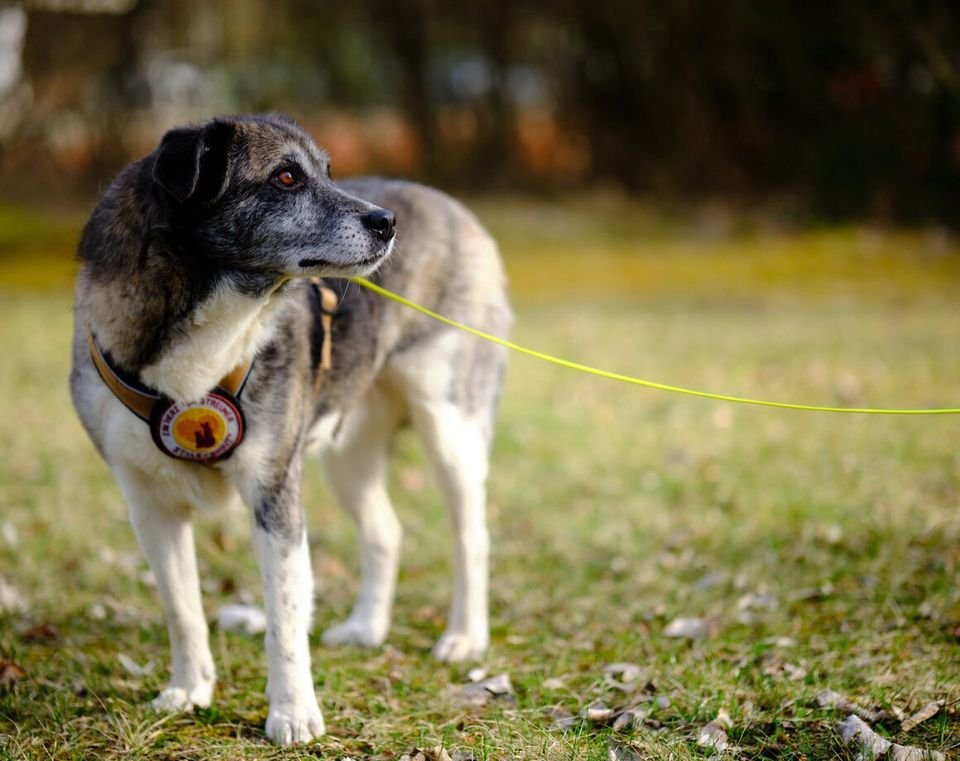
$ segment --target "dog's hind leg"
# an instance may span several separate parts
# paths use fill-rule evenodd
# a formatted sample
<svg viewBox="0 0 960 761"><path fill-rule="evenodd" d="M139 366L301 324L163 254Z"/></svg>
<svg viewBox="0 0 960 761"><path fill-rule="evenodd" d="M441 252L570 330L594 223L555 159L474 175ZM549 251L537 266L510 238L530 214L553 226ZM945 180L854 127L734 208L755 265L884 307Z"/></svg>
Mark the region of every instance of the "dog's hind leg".
<svg viewBox="0 0 960 761"><path fill-rule="evenodd" d="M361 553L361 584L357 600L348 618L324 631L323 640L327 645L350 644L373 646L382 644L388 632L397 577L402 529L387 494L387 464L389 443L402 414L399 403L375 386L362 402L348 413L334 442L324 450L322 458L328 481L339 503L351 516L356 524Z"/></svg>
<svg viewBox="0 0 960 761"><path fill-rule="evenodd" d="M188 507L180 504L157 504L155 494L136 472L117 468L114 473L130 507L131 523L155 578L167 621L171 653L171 671L169 684L152 703L155 709L163 711L192 710L193 706L204 707L210 705L215 681L215 670L208 640L208 629L202 606L197 568L192 524Z"/></svg>
<svg viewBox="0 0 960 761"><path fill-rule="evenodd" d="M481 657L489 645L487 589L489 542L485 513L489 442L488 426L453 402L446 400L435 400L412 408L414 427L423 440L450 512L454 539L454 587L452 604L445 632L436 644L433 651L435 658L446 661L459 661Z"/></svg>

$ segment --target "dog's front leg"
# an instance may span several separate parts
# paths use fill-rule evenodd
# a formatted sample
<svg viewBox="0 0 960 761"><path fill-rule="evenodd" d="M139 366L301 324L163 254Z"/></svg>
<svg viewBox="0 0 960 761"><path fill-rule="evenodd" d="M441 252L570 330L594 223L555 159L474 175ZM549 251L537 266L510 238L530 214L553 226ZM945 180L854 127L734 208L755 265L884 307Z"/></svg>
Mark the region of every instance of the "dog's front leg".
<svg viewBox="0 0 960 761"><path fill-rule="evenodd" d="M277 744L307 743L325 732L324 721L316 699L310 664L309 633L312 611L313 581L303 513L300 501L299 467L289 468L286 481L279 487L258 490L255 504L254 545L263 578L267 621L265 644L268 660L267 692L269 707L265 733Z"/></svg>
<svg viewBox="0 0 960 761"><path fill-rule="evenodd" d="M202 607L191 518L188 509L180 504L168 504L158 497L166 492L163 488L153 488L145 475L137 471L115 468L117 480L129 504L131 523L155 578L167 621L171 653L171 674L169 684L152 703L154 709L164 711L190 710L194 707L205 707L210 704L215 682L215 671L208 640L208 628Z"/></svg>

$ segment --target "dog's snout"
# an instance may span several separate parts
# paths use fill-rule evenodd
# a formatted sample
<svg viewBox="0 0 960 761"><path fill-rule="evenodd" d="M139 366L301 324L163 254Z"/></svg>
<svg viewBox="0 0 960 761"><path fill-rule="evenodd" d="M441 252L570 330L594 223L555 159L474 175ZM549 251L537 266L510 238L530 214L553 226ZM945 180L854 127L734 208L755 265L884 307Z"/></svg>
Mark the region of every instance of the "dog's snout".
<svg viewBox="0 0 960 761"><path fill-rule="evenodd" d="M384 241L389 241L393 238L395 231L395 216L391 211L384 209L376 209L369 212L362 217L362 222L365 227L375 233Z"/></svg>

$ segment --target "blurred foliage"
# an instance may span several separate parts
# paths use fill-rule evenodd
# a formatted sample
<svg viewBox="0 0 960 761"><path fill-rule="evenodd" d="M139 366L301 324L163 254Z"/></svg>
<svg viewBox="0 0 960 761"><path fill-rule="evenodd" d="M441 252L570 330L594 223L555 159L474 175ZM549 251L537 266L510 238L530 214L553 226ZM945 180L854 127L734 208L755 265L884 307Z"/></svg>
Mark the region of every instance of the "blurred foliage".
<svg viewBox="0 0 960 761"><path fill-rule="evenodd" d="M841 307L861 301L894 309L914 301L952 305L960 275L960 238L941 230L891 230L861 226L813 226L800 229L772 226L767 215L734 215L720 208L703 208L696 214L684 209L673 214L628 197L588 193L548 201L516 196L467 197L467 202L498 241L507 268L512 299L533 305L559 300L575 304L586 297L638 304L661 300L677 305L700 304L740 306L774 300ZM73 254L83 221L82 216L0 205L0 294L27 291L60 294L72 288L77 267Z"/></svg>
<svg viewBox="0 0 960 761"><path fill-rule="evenodd" d="M34 0L23 5L22 82L0 99L0 165L6 193L47 195L58 189L93 190L124 162L149 150L165 127L222 111L280 109L297 115L330 149L341 172L375 171L416 176L453 188L555 191L610 184L655 197L789 198L818 215L954 223L960 191L960 9L948 0L806 3L799 0L711 3L614 0L533 2L525 0L454 4L433 0L357 0L351 3L251 0L192 2L185 0ZM15 181L26 170L34 180L27 189Z"/></svg>

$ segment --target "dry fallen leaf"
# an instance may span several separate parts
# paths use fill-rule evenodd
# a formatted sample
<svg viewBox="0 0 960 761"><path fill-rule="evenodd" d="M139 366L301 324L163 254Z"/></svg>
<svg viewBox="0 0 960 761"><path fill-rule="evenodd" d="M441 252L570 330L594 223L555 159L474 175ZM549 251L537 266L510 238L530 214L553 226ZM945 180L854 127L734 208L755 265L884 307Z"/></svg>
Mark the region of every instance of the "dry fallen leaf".
<svg viewBox="0 0 960 761"><path fill-rule="evenodd" d="M557 690L564 689L566 685L563 678L553 677L544 680L541 685L543 689L552 690Z"/></svg>
<svg viewBox="0 0 960 761"><path fill-rule="evenodd" d="M117 657L122 666L131 676L139 678L147 676L153 672L156 666L153 661L149 661L145 664L141 666L126 654L120 653Z"/></svg>
<svg viewBox="0 0 960 761"><path fill-rule="evenodd" d="M509 677L505 672L494 677L489 678L477 683L477 685L492 694L497 696L513 693L513 688Z"/></svg>
<svg viewBox="0 0 960 761"><path fill-rule="evenodd" d="M779 603L776 597L771 594L764 592L750 592L740 597L737 602L736 607L738 611L761 610L773 611L779 607Z"/></svg>
<svg viewBox="0 0 960 761"><path fill-rule="evenodd" d="M0 535L8 546L12 547L16 547L19 542L18 532L15 526L10 521L5 521L0 526Z"/></svg>
<svg viewBox="0 0 960 761"><path fill-rule="evenodd" d="M732 728L733 722L725 709L721 709L713 720L702 727L697 739L697 745L703 748L710 749L716 752L728 752L732 754L739 754L740 748L730 745L726 729Z"/></svg>
<svg viewBox="0 0 960 761"><path fill-rule="evenodd" d="M604 667L604 679L607 684L615 689L626 693L636 691L639 686L639 681L643 673L642 669L638 665L631 663L613 663Z"/></svg>
<svg viewBox="0 0 960 761"><path fill-rule="evenodd" d="M614 715L614 710L599 700L584 708L581 715L589 721L596 723L607 723Z"/></svg>
<svg viewBox="0 0 960 761"><path fill-rule="evenodd" d="M897 744L891 745L889 757L893 761L937 761L946 757L941 753L929 751L913 746L904 746Z"/></svg>
<svg viewBox="0 0 960 761"><path fill-rule="evenodd" d="M10 689L20 681L26 677L26 672L18 665L12 661L4 659L0 659L0 688L5 689Z"/></svg>
<svg viewBox="0 0 960 761"><path fill-rule="evenodd" d="M902 722L908 717L905 711L899 707L895 705L891 705L889 712L892 718L896 719L897 721Z"/></svg>
<svg viewBox="0 0 960 761"><path fill-rule="evenodd" d="M711 722L701 728L697 740L698 747L709 748L718 751L725 751L729 746L728 736L725 730Z"/></svg>
<svg viewBox="0 0 960 761"><path fill-rule="evenodd" d="M42 623L26 629L20 633L20 637L25 642L33 643L53 640L58 638L59 634L56 628L52 625L48 623Z"/></svg>
<svg viewBox="0 0 960 761"><path fill-rule="evenodd" d="M0 612L4 612L21 613L26 612L27 608L26 602L17 590L2 577L0 577Z"/></svg>
<svg viewBox="0 0 960 761"><path fill-rule="evenodd" d="M888 751L892 743L874 732L859 716L852 714L837 726L845 744L857 743L862 751L878 758Z"/></svg>
<svg viewBox="0 0 960 761"><path fill-rule="evenodd" d="M483 706L492 700L500 698L512 700L513 688L508 675L504 673L478 682L461 685L456 685L448 688L448 692L453 701L461 705L477 707Z"/></svg>
<svg viewBox="0 0 960 761"><path fill-rule="evenodd" d="M797 590L788 597L792 601L821 601L831 596L834 590L833 586L830 582L826 582L817 587L806 588Z"/></svg>
<svg viewBox="0 0 960 761"><path fill-rule="evenodd" d="M218 628L224 631L243 631L248 634L253 635L261 633L266 630L267 623L265 614L261 608L252 605L236 604L222 606L217 613L217 622Z"/></svg>
<svg viewBox="0 0 960 761"><path fill-rule="evenodd" d="M613 744L608 747L608 761L642 761L643 757L634 746L628 745Z"/></svg>
<svg viewBox="0 0 960 761"><path fill-rule="evenodd" d="M797 641L791 637L781 636L767 638L763 643L779 648L789 648L797 646Z"/></svg>
<svg viewBox="0 0 960 761"><path fill-rule="evenodd" d="M796 665L787 662L783 664L783 670L791 681L799 681L804 679L808 673L807 669L802 666Z"/></svg>
<svg viewBox="0 0 960 761"><path fill-rule="evenodd" d="M577 724L578 720L573 714L561 708L557 707L550 712L551 719L552 717L554 721L554 728L560 730L565 730Z"/></svg>
<svg viewBox="0 0 960 761"><path fill-rule="evenodd" d="M927 704L908 718L902 721L901 728L902 732L908 732L937 714L944 704L943 700L937 700Z"/></svg>
<svg viewBox="0 0 960 761"><path fill-rule="evenodd" d="M702 748L708 748L720 752L729 750L735 752L740 749L730 745L730 741L727 737L727 730L734 725L729 715L725 710L721 709L717 717L700 728L700 733L697 737L697 745Z"/></svg>
<svg viewBox="0 0 960 761"><path fill-rule="evenodd" d="M878 759L887 758L891 761L946 761L946 756L941 752L922 749L914 746L905 746L893 743L874 732L871 727L856 715L851 714L842 722L838 726L841 737L846 744L856 744L860 750L859 759Z"/></svg>
<svg viewBox="0 0 960 761"><path fill-rule="evenodd" d="M841 694L831 690L825 690L818 694L817 698L817 702L821 707L835 709L850 713L868 721L874 722L879 719L884 718L884 714L861 706L851 701Z"/></svg>
<svg viewBox="0 0 960 761"><path fill-rule="evenodd" d="M710 635L710 627L707 621L701 618L687 617L678 617L669 623L663 631L663 636L674 638L682 638L694 640L705 639Z"/></svg>
<svg viewBox="0 0 960 761"><path fill-rule="evenodd" d="M619 681L623 683L631 683L637 681L643 674L641 667L636 664L623 662L618 662L606 665L603 670L606 674L612 678L619 677Z"/></svg>
<svg viewBox="0 0 960 761"><path fill-rule="evenodd" d="M725 583L728 579L729 574L724 571L715 571L706 573L694 582L694 589L701 591L705 591L720 584Z"/></svg>
<svg viewBox="0 0 960 761"><path fill-rule="evenodd" d="M616 731L628 731L640 728L651 713L651 709L649 705L635 705L625 709L617 715L611 727Z"/></svg>
<svg viewBox="0 0 960 761"><path fill-rule="evenodd" d="M468 670L467 677L468 681L473 682L479 682L485 679L488 673L486 669L481 667L476 667Z"/></svg>
<svg viewBox="0 0 960 761"><path fill-rule="evenodd" d="M426 750L415 748L408 754L402 756L400 761L452 761L451 757L447 751L441 746L435 746L434 748Z"/></svg>

